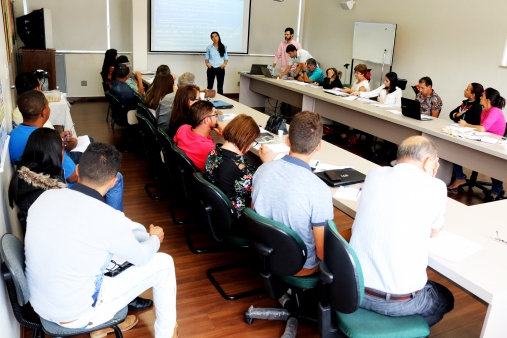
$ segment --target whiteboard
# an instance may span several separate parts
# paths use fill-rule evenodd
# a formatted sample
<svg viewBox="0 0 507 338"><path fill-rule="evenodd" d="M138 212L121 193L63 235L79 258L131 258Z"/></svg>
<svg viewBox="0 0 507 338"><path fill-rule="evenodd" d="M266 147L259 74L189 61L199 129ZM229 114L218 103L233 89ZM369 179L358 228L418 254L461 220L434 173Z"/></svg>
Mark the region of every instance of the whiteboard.
<svg viewBox="0 0 507 338"><path fill-rule="evenodd" d="M384 59L384 50L386 50L385 64L392 65L397 25L395 24L377 23L359 22L355 22L352 54L352 58L366 61L374 63L382 64Z"/></svg>

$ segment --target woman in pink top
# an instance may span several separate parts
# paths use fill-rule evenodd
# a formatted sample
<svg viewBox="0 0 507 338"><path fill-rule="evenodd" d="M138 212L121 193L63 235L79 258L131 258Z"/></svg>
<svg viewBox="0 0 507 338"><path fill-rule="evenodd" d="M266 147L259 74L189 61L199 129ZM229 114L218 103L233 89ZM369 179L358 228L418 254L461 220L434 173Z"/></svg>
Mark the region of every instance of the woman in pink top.
<svg viewBox="0 0 507 338"><path fill-rule="evenodd" d="M467 123L463 119L459 121L459 125L462 126L476 128L477 131L482 132L486 131L497 135L504 136L506 128L506 123L504 115L501 109L505 107L505 100L496 89L491 88L487 88L483 93L480 100L480 103L484 108L481 114L480 125L472 125ZM497 200L503 189L503 182L502 182L491 177L492 183L492 188L489 195L484 198L485 203L486 202Z"/></svg>

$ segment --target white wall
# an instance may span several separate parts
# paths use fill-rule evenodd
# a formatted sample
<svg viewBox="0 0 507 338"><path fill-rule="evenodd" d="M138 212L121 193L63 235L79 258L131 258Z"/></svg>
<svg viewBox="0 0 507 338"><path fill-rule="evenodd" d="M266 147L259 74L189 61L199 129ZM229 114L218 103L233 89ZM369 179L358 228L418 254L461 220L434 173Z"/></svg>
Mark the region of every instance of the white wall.
<svg viewBox="0 0 507 338"><path fill-rule="evenodd" d="M499 67L502 58L507 36L507 22L504 17L507 10L507 2L503 0L476 1L472 0L433 0L417 1L395 0L384 1L372 0L358 0L352 11L341 10L340 1L332 0L306 1L304 31L304 47L322 64L323 68L335 66L343 71L342 65L351 61L354 21L393 23L398 24L394 56L393 69L399 76L408 80L408 84L416 84L421 77L428 76L432 78L435 90L443 100L442 118L448 118L448 112L457 106L463 98L463 91L470 82L478 82L487 87L494 87L507 98L507 69ZM413 98L413 92L410 88L404 91L404 96ZM379 71L375 70L374 75L378 84Z"/></svg>

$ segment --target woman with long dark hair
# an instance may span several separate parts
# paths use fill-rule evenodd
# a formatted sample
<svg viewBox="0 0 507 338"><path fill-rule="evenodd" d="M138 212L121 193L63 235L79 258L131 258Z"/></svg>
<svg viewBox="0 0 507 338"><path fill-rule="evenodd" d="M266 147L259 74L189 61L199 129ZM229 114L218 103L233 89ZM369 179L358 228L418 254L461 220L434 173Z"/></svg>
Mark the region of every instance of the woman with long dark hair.
<svg viewBox="0 0 507 338"><path fill-rule="evenodd" d="M501 109L505 107L506 101L495 88L487 88L482 94L480 98L480 104L483 108L480 118L480 124L478 125L467 123L465 119L458 120L459 125L465 127L471 127L480 132L489 132L497 135L504 136L506 128L506 124L504 115ZM492 187L490 192L485 196L484 201L488 202L496 200L500 197L503 189L503 182L491 177L492 183ZM465 176L462 167L455 164L454 169L456 179L454 183L448 187L448 192L455 192L459 186L466 183Z"/></svg>
<svg viewBox="0 0 507 338"><path fill-rule="evenodd" d="M62 167L63 157L63 151L62 140L59 133L53 129L45 128L40 128L32 132L28 140L24 152L16 170L11 179L8 192L9 206L13 207L15 203L19 208L18 217L25 233L26 227L26 221L29 208L44 191L51 189L58 189L67 187Z"/></svg>
<svg viewBox="0 0 507 338"><path fill-rule="evenodd" d="M108 86L111 86L111 83L113 79L113 75L115 64L116 59L118 55L117 50L115 49L110 49L105 52L105 54L101 74L103 82L107 83Z"/></svg>
<svg viewBox="0 0 507 338"><path fill-rule="evenodd" d="M358 96L365 98L377 97L377 101L384 104L391 105L397 107L401 107L401 99L402 93L401 89L397 87L398 78L396 72L389 72L385 75L384 84L372 91L368 91L364 92L358 91L351 93L351 95Z"/></svg>
<svg viewBox="0 0 507 338"><path fill-rule="evenodd" d="M165 73L160 73L155 76L152 83L148 89L145 96L145 105L150 109L155 110L158 106L161 100L168 94L174 92L174 79L170 72Z"/></svg>
<svg viewBox="0 0 507 338"><path fill-rule="evenodd" d="M450 119L457 123L463 118L467 123L474 125L479 125L482 111L482 107L480 103L480 99L484 91L484 89L482 85L478 83L470 83L464 91L465 100L463 100L462 104L451 111L449 115Z"/></svg>
<svg viewBox="0 0 507 338"><path fill-rule="evenodd" d="M185 85L178 89L176 93L173 105L171 116L169 122L169 128L168 135L172 138L174 137L179 127L185 124L191 124L191 120L189 115L190 111L190 106L199 100L199 87L195 85Z"/></svg>
<svg viewBox="0 0 507 338"><path fill-rule="evenodd" d="M223 94L223 86L225 74L225 68L228 62L227 47L224 45L222 43L218 32L211 32L211 39L213 43L206 48L205 61L207 68L207 89L212 89L214 84L215 76L217 79L217 91L219 94Z"/></svg>

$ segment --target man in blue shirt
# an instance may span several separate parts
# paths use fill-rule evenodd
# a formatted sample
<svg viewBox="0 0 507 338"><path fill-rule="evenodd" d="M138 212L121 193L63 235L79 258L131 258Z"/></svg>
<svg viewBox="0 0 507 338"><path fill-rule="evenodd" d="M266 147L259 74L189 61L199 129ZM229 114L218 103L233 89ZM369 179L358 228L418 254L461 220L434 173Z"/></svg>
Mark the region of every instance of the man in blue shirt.
<svg viewBox="0 0 507 338"><path fill-rule="evenodd" d="M17 103L18 107L23 117L23 122L16 128L12 130L10 134L9 151L10 157L12 164L16 164L21 158L25 149L28 139L32 132L38 128L42 128L50 116L50 109L49 104L45 96L41 91L31 90L19 95ZM106 195L106 203L115 209L123 211L122 199L123 197L123 176L118 172L118 179L114 187L109 190ZM78 174L76 170L76 165L65 150L62 166L64 170L64 175L70 188L78 179ZM63 147L67 144L62 141Z"/></svg>
<svg viewBox="0 0 507 338"><path fill-rule="evenodd" d="M315 83L320 83L324 82L325 77L324 73L317 64L316 60L312 58L311 58L306 61L306 71L304 71L302 75L298 79L298 81L302 82Z"/></svg>
<svg viewBox="0 0 507 338"><path fill-rule="evenodd" d="M110 90L110 93L114 95L124 107L130 108L134 100L134 91L126 82L128 78L130 73L130 69L128 65L123 63L116 66L116 79L112 83Z"/></svg>

